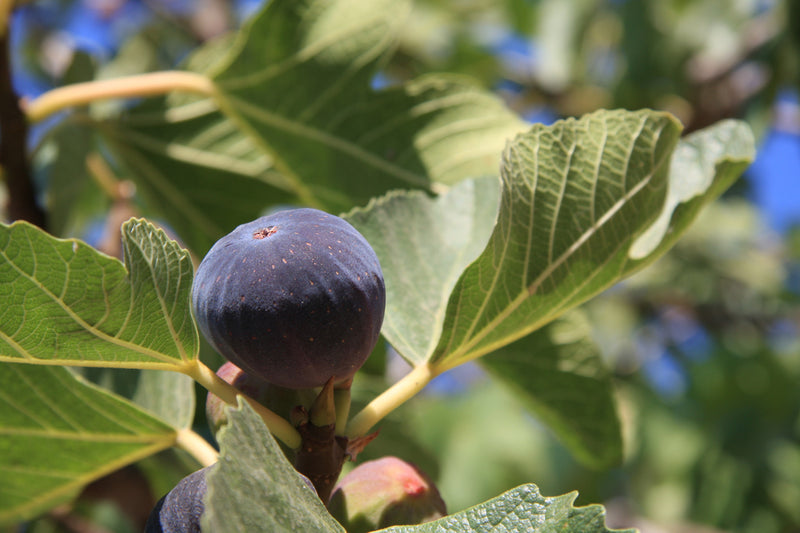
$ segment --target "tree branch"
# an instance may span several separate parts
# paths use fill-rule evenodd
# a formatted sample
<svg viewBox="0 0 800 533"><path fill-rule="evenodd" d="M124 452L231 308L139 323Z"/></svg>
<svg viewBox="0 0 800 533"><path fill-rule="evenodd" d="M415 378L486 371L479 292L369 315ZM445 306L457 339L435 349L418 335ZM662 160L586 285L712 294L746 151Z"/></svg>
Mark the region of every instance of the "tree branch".
<svg viewBox="0 0 800 533"><path fill-rule="evenodd" d="M44 229L46 224L45 213L36 201L36 191L32 181L32 175L29 164L27 146L28 130L27 119L19 104L19 99L12 84L9 36L11 28L7 26L0 36L0 163L8 192L7 216L12 220L25 220Z"/></svg>

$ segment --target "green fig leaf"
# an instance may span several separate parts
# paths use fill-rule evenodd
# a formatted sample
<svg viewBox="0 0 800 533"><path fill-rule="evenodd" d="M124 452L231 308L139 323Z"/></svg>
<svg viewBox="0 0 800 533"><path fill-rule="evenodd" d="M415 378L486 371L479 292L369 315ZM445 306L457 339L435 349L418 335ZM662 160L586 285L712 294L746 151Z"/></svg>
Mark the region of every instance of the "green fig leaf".
<svg viewBox="0 0 800 533"><path fill-rule="evenodd" d="M574 456L589 466L600 469L618 465L622 459L623 445L613 381L591 336L591 326L583 313L573 310L540 329L481 359L481 364L494 377L507 386L515 393L515 397L551 429Z"/></svg>
<svg viewBox="0 0 800 533"><path fill-rule="evenodd" d="M259 417L246 402L240 401L239 409L228 409L228 423L219 435L221 451L220 459L207 475L208 490L202 522L202 529L208 531L245 531L253 533L293 533L304 531L344 533L344 529L329 514L314 490L309 486L287 460L280 448Z"/></svg>
<svg viewBox="0 0 800 533"><path fill-rule="evenodd" d="M402 533L460 533L471 532L476 533L503 532L548 533L607 533L611 531L605 525L605 510L600 504L581 507L572 506L578 494L574 492L554 497L544 497L535 485L527 484L508 491L498 497L465 510L425 524L410 526L396 526L380 530L381 532ZM625 530L631 533L635 530Z"/></svg>
<svg viewBox="0 0 800 533"><path fill-rule="evenodd" d="M196 363L199 341L189 304L193 268L188 252L167 237L165 233L144 220L131 220L123 225L123 244L125 263L101 254L81 241L56 239L26 222L16 222L10 226L0 225L0 290L5 306L0 312L0 362L22 362L35 364L137 368L154 368L181 371Z"/></svg>
<svg viewBox="0 0 800 533"><path fill-rule="evenodd" d="M444 320L443 334L429 360L439 369L447 369L493 351L533 331L656 259L675 242L704 204L717 197L744 169L753 157L753 139L747 127L735 122L724 123L679 143L680 124L668 114L646 111L598 111L577 120L569 119L550 126L537 125L511 142L503 158L501 202L497 225L485 251L463 273L451 295ZM679 204L668 200L669 190L693 191L689 200ZM636 240L649 231L665 235L657 243ZM668 231L655 230L665 211L671 213ZM683 192L676 197L687 200L691 194ZM689 186L683 183L686 179L700 182Z"/></svg>
<svg viewBox="0 0 800 533"><path fill-rule="evenodd" d="M408 9L408 1L382 0L367 2L352 0L297 2L293 0L273 0L243 29L227 60L222 62L213 78L219 90L221 108L273 158L275 167L295 184L298 194L305 202L336 212L364 204L371 198L396 188L435 188L434 183L452 184L466 177L496 175L500 152L507 139L523 129L525 124L490 93L453 76L430 76L375 92L370 86L374 74L393 46Z"/></svg>
<svg viewBox="0 0 800 533"><path fill-rule="evenodd" d="M419 191L395 191L370 203L366 208L355 210L343 216L362 233L378 255L384 275L387 294L386 310L382 333L392 345L406 360L415 365L425 363L440 335L446 302L461 273L484 249L494 225L499 197L499 184L497 178L483 178L476 180L466 180L450 189L446 194L433 198Z"/></svg>
<svg viewBox="0 0 800 533"><path fill-rule="evenodd" d="M62 367L4 363L0 375L0 487L0 524L11 524L31 517L71 498L86 484L125 465L172 446L176 437L175 429L125 400L82 380Z"/></svg>

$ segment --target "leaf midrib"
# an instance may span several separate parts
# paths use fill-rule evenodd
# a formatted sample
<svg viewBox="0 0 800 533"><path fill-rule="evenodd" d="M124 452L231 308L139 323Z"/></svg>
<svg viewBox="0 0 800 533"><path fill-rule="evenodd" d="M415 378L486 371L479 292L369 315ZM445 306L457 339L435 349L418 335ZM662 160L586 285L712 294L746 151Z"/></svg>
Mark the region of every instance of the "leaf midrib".
<svg viewBox="0 0 800 533"><path fill-rule="evenodd" d="M431 185L426 176L411 172L397 165L393 165L349 140L329 133L321 129L281 116L249 103L229 94L225 94L234 108L239 112L267 126L273 127L286 133L307 139L316 142L336 151L341 152L361 161L365 165L372 167L413 186L429 188ZM274 157L279 158L281 154L275 154L272 148Z"/></svg>
<svg viewBox="0 0 800 533"><path fill-rule="evenodd" d="M26 500L25 504L0 512L0 523L4 523L14 517L24 517L33 510L42 506L47 502L64 496L71 493L103 475L113 472L124 466L145 458L169 447L175 442L173 438L168 441L158 441L133 453L121 457L115 461L105 463L100 467L74 479L73 483L66 483L51 491L42 493L36 497Z"/></svg>
<svg viewBox="0 0 800 533"><path fill-rule="evenodd" d="M71 432L62 430L25 428L5 427L0 426L0 435L5 436L35 437L42 439L78 442L125 443L172 443L175 439L176 432L172 428L169 432L143 433L132 434L128 433L110 433L77 431ZM0 464L0 469L4 468Z"/></svg>

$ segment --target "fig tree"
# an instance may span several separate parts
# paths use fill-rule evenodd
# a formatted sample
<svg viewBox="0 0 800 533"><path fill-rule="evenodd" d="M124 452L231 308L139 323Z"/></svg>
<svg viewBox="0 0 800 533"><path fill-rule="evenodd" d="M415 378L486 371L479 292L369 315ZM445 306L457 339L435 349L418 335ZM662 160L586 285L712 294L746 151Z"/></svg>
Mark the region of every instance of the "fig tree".
<svg viewBox="0 0 800 533"><path fill-rule="evenodd" d="M329 511L345 528L349 533L361 533L396 525L408 525L419 524L440 518L447 514L446 507L437 489L428 476L413 465L398 458L390 456L362 463L343 477L335 486L328 504Z"/></svg>
<svg viewBox="0 0 800 533"><path fill-rule="evenodd" d="M282 211L239 226L214 244L197 269L192 289L192 304L200 330L215 349L246 372L278 386L295 389L323 386L332 376L337 384L346 383L362 365L376 344L384 316L385 286L378 258L364 237L345 220L315 209L302 208Z"/></svg>

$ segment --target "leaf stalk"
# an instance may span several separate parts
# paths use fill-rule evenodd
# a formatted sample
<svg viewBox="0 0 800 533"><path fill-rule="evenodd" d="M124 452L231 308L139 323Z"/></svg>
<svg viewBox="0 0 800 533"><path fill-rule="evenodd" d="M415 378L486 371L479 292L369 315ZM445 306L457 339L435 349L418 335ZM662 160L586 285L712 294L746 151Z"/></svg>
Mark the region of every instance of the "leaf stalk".
<svg viewBox="0 0 800 533"><path fill-rule="evenodd" d="M194 360L191 365L187 366L183 372L205 387L208 391L216 395L228 404L237 407L237 396L244 398L262 418L270 432L292 449L298 448L301 443L301 435L287 420L253 399L244 394L218 376L207 366L199 360Z"/></svg>
<svg viewBox="0 0 800 533"><path fill-rule="evenodd" d="M345 432L345 436L352 438L364 436L374 425L395 409L418 393L435 377L442 371L429 364L424 364L415 368L381 394L375 398L348 422Z"/></svg>
<svg viewBox="0 0 800 533"><path fill-rule="evenodd" d="M50 90L29 103L25 110L29 122L34 123L40 121L57 112L69 107L85 105L99 99L145 97L158 95L174 91L186 91L216 98L217 88L211 79L201 74L182 71L162 71L131 76L72 84Z"/></svg>
<svg viewBox="0 0 800 533"><path fill-rule="evenodd" d="M190 429L178 429L176 437L176 446L184 450L194 457L203 467L209 466L213 464L218 460L219 454L204 438L194 431Z"/></svg>

